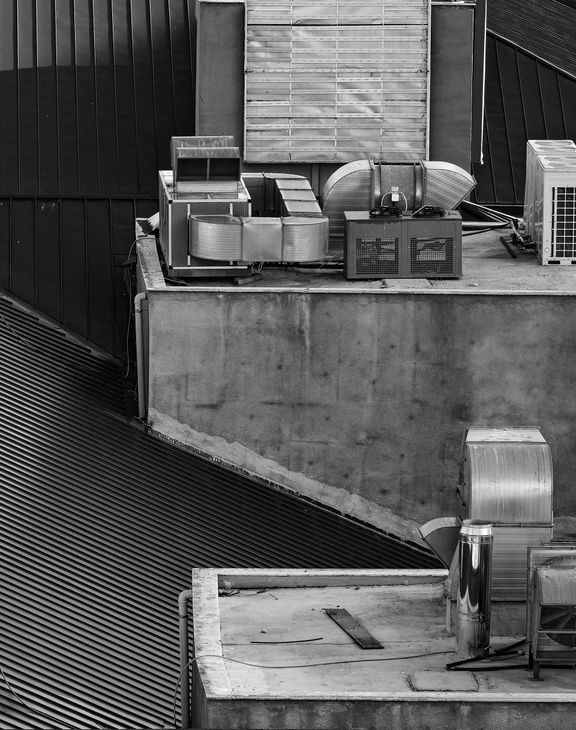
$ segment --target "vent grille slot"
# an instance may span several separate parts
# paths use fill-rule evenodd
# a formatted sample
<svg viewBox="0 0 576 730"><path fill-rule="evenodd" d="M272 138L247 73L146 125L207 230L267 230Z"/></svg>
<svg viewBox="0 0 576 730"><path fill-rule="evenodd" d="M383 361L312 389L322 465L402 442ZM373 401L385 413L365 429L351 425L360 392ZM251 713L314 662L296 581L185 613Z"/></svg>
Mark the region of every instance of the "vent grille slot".
<svg viewBox="0 0 576 730"><path fill-rule="evenodd" d="M576 187L566 187L552 187L552 227L551 232L552 256L559 258L576 258Z"/></svg>
<svg viewBox="0 0 576 730"><path fill-rule="evenodd" d="M378 237L362 237L356 239L356 269L357 273L366 275L371 274L397 274L399 271L399 237L393 237L388 238Z"/></svg>
<svg viewBox="0 0 576 730"><path fill-rule="evenodd" d="M453 263L454 241L453 237L413 238L410 239L410 267L411 273L451 274L453 270Z"/></svg>

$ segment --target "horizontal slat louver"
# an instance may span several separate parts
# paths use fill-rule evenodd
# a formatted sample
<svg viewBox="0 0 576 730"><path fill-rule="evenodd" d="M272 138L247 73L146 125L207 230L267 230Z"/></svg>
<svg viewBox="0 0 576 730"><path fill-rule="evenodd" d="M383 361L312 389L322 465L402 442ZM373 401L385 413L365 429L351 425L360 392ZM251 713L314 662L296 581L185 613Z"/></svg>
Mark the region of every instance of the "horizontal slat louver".
<svg viewBox="0 0 576 730"><path fill-rule="evenodd" d="M286 0L276 3L259 0L248 0L246 18L245 159L250 162L345 162L368 157L382 157L396 161L411 161L427 157L428 130L429 4L426 0L383 0L377 3L363 3L356 0L333 0L321 3Z"/></svg>

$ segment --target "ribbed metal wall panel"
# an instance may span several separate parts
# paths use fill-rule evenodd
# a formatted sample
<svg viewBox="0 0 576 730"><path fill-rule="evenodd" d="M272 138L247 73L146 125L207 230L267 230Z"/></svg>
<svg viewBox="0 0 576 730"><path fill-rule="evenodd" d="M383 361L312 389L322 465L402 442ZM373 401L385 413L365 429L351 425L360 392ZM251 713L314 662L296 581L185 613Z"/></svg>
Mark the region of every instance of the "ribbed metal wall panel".
<svg viewBox="0 0 576 730"><path fill-rule="evenodd" d="M0 728L153 728L171 724L173 694L179 673L177 595L189 585L192 566L271 567L436 567L435 559L424 550L264 484L147 435L124 419L124 388L116 367L0 296L0 481L3 496L0 517L0 627L0 663L8 679L27 702L56 719L43 718L19 704L0 681Z"/></svg>
<svg viewBox="0 0 576 730"><path fill-rule="evenodd" d="M576 78L576 56L574 52L574 35L576 27L576 3L559 0L497 0L487 4L487 19L489 30L560 70Z"/></svg>
<svg viewBox="0 0 576 730"><path fill-rule="evenodd" d="M194 23L193 0L3 0L0 4L0 220L3 224L0 236L0 285L116 355L124 354L126 307L121 265L133 240L134 218L127 224L126 210L148 216L157 210L157 169L170 167L170 137L194 133Z"/></svg>
<svg viewBox="0 0 576 730"><path fill-rule="evenodd" d="M522 205L524 200L526 145L528 139L576 139L576 80L490 32L487 37L484 164L473 166L478 185L475 194L478 201L489 204Z"/></svg>

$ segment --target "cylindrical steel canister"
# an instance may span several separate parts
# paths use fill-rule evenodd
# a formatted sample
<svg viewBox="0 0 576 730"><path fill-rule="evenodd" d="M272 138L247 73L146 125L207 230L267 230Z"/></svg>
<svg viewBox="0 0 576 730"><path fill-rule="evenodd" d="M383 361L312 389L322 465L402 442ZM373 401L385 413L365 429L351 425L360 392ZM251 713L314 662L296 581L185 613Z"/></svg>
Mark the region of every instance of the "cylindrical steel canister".
<svg viewBox="0 0 576 730"><path fill-rule="evenodd" d="M460 579L457 602L456 637L458 657L465 658L480 655L487 651L490 643L491 577L492 569L492 543L493 539L491 523L474 520L465 520L460 531L459 548Z"/></svg>

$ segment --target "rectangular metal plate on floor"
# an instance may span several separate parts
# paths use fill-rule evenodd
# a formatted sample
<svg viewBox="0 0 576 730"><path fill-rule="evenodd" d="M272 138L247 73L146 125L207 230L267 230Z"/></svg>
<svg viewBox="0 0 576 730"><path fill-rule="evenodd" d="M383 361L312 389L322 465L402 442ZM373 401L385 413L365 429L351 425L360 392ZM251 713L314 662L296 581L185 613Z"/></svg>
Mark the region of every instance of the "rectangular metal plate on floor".
<svg viewBox="0 0 576 730"><path fill-rule="evenodd" d="M363 649L381 649L385 647L366 629L362 623L345 609L339 608L324 608L324 612L331 618Z"/></svg>

